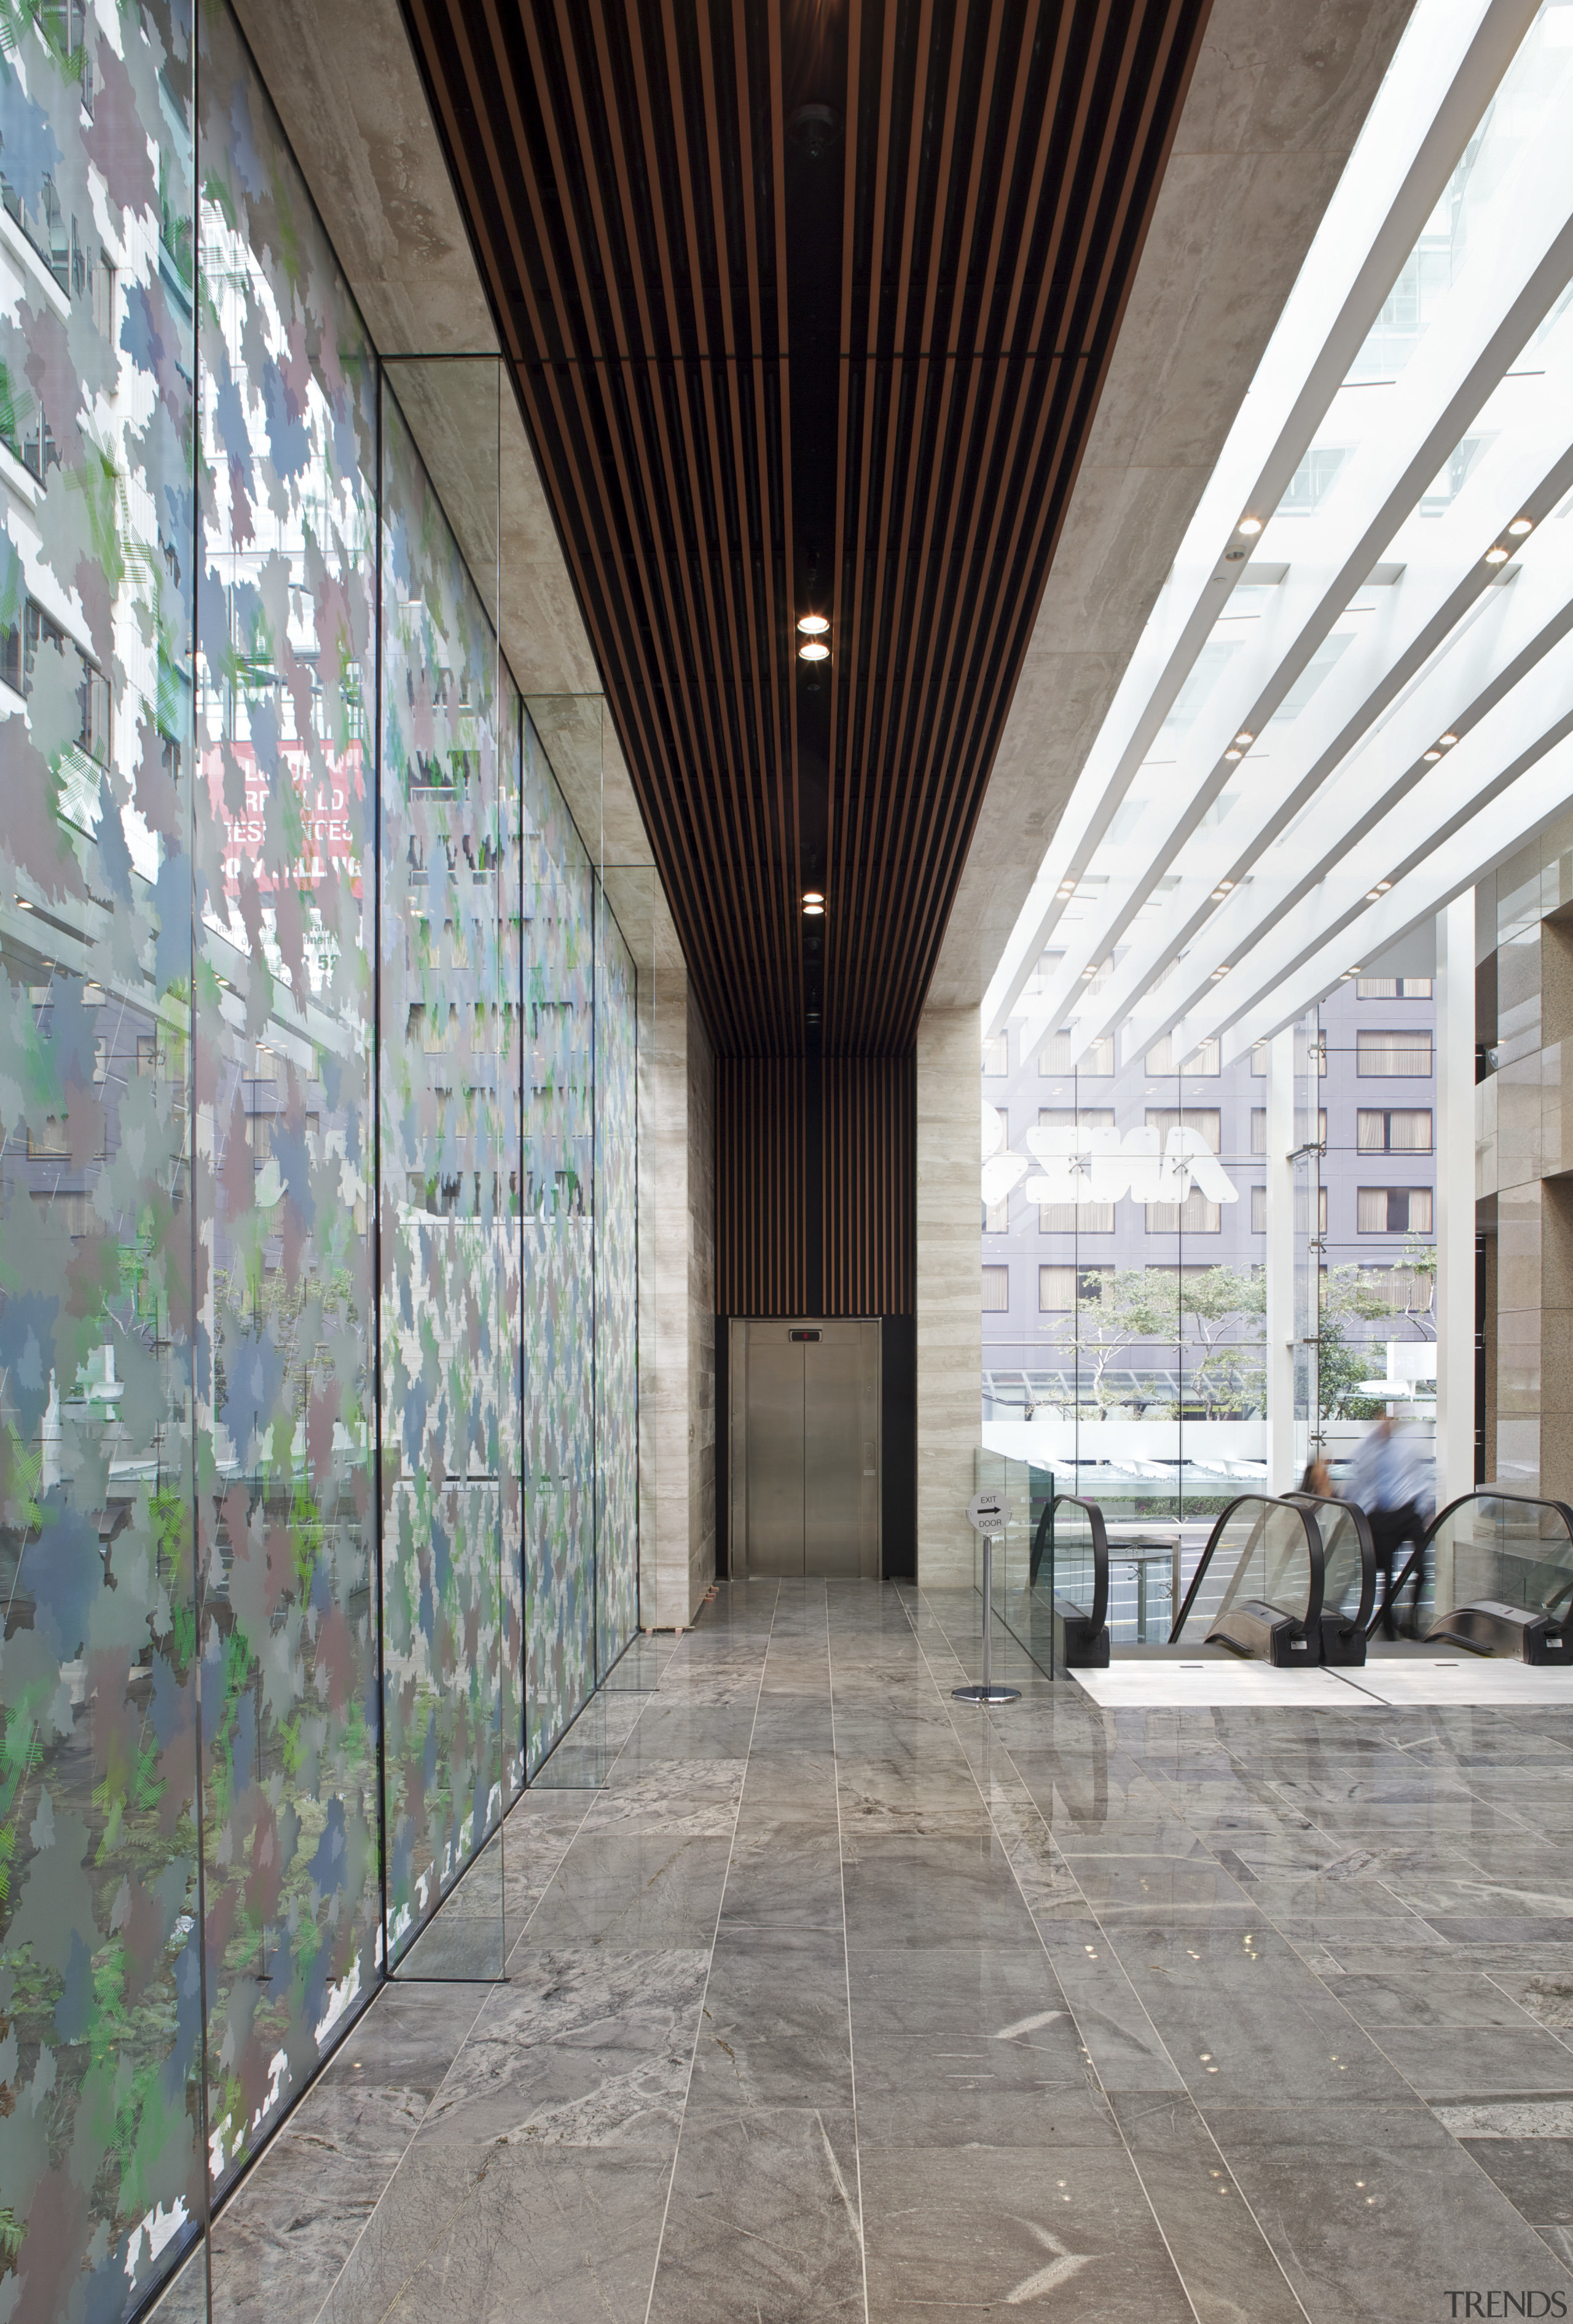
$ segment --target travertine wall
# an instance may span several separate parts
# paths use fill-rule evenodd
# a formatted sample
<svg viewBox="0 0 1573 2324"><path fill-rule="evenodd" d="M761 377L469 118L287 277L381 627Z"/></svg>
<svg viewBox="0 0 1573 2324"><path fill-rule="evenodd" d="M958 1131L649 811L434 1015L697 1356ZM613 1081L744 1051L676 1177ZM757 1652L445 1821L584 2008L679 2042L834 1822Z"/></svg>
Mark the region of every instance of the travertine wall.
<svg viewBox="0 0 1573 2324"><path fill-rule="evenodd" d="M1568 921L1573 916L1573 816L1564 816L1476 890L1480 950L1488 962L1495 939L1495 1022L1481 1033L1495 1047L1496 1069L1476 1087L1476 1192L1486 1232L1495 1228L1495 1250L1487 1274L1488 1452L1495 1482L1573 1499L1573 1120L1565 1120L1565 1062L1573 1053L1573 973Z"/></svg>
<svg viewBox="0 0 1573 2324"><path fill-rule="evenodd" d="M650 1165L641 1222L653 1245L649 1259L654 1321L653 1360L641 1364L641 1393L652 1416L653 1473L645 1481L640 1618L646 1628L676 1628L690 1623L715 1570L715 1339L714 1309L713 1053L665 905L656 914L654 1022L650 1057Z"/></svg>
<svg viewBox="0 0 1573 2324"><path fill-rule="evenodd" d="M973 1490L974 1454L980 1441L981 1360L980 1158L980 1051L979 1010L975 1006L925 1010L917 1036L917 1565L919 1583L930 1586L972 1582L974 1538L964 1512Z"/></svg>

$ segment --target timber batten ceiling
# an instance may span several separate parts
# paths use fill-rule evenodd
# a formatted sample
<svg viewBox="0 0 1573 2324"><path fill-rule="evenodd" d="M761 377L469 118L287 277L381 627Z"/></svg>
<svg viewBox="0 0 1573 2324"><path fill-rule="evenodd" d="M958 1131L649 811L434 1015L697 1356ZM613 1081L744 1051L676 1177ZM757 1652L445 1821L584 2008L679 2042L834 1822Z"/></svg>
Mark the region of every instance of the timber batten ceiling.
<svg viewBox="0 0 1573 2324"><path fill-rule="evenodd" d="M404 0L406 13L688 964L718 1049L733 1055L900 1054L910 1046L1138 255L1206 14L1207 0ZM797 659L796 615L827 613L832 656L817 675ZM825 919L801 918L803 887L825 889Z"/></svg>

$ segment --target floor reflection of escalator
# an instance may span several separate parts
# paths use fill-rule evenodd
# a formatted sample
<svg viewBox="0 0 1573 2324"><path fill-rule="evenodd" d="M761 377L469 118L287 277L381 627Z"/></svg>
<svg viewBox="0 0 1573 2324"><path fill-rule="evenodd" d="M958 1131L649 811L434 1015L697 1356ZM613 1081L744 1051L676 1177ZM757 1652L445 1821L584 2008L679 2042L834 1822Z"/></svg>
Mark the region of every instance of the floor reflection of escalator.
<svg viewBox="0 0 1573 2324"><path fill-rule="evenodd" d="M1375 1559L1369 1525L1355 1505L1296 1495L1280 1499L1252 1495L1230 1503L1217 1519L1171 1633L1171 1645L1179 1645L1187 1628L1241 1658L1264 1660L1278 1667L1357 1666L1365 1661L1366 1633L1375 1587Z"/></svg>
<svg viewBox="0 0 1573 2324"><path fill-rule="evenodd" d="M1444 1644L1482 1655L1511 1658L1539 1665L1573 1664L1573 1510L1561 1502L1494 1489L1470 1493L1443 1508L1394 1580L1390 1602L1400 1617L1412 1591L1416 1608L1407 1628L1428 1644ZM1374 1629L1388 1606L1367 1617L1367 1628Z"/></svg>

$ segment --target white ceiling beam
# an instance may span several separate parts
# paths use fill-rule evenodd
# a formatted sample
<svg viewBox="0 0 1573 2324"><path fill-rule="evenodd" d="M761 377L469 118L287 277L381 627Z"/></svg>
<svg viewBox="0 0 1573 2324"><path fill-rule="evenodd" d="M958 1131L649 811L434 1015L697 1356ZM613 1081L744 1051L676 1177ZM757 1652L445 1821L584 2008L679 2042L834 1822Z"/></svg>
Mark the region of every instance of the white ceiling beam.
<svg viewBox="0 0 1573 2324"><path fill-rule="evenodd" d="M998 1031L1031 976L1057 920L1061 887L1084 869L1175 699L1242 567L1223 558L1242 512L1275 507L1535 13L1534 0L1495 0L1465 8L1453 0L1421 0L1191 526L1179 558L1085 767L984 1001L984 1032ZM1315 318L1331 313L1335 320L1323 330Z"/></svg>

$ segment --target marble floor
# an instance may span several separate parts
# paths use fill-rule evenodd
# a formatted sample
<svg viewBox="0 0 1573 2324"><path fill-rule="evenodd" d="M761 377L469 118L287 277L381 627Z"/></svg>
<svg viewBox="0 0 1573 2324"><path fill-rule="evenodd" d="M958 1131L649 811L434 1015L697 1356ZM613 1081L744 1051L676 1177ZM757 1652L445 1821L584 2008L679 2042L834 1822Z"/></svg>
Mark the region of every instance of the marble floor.
<svg viewBox="0 0 1573 2324"><path fill-rule="evenodd" d="M1573 1708L1359 1703L1102 1707L1078 1683L1044 1681L1000 1632L994 1663L1023 1699L989 1714L952 1702L979 1656L977 1598L815 1582L724 1588L689 1636L641 1649L649 1691L605 1697L571 1747L599 1789L537 1788L506 1826L506 1983L393 1982L371 2006L215 2224L211 2304L215 2318L501 2324L802 2324L1033 2313L1110 2324L1315 2324L1573 2311ZM204 2313L200 2259L160 2306L161 2324Z"/></svg>

